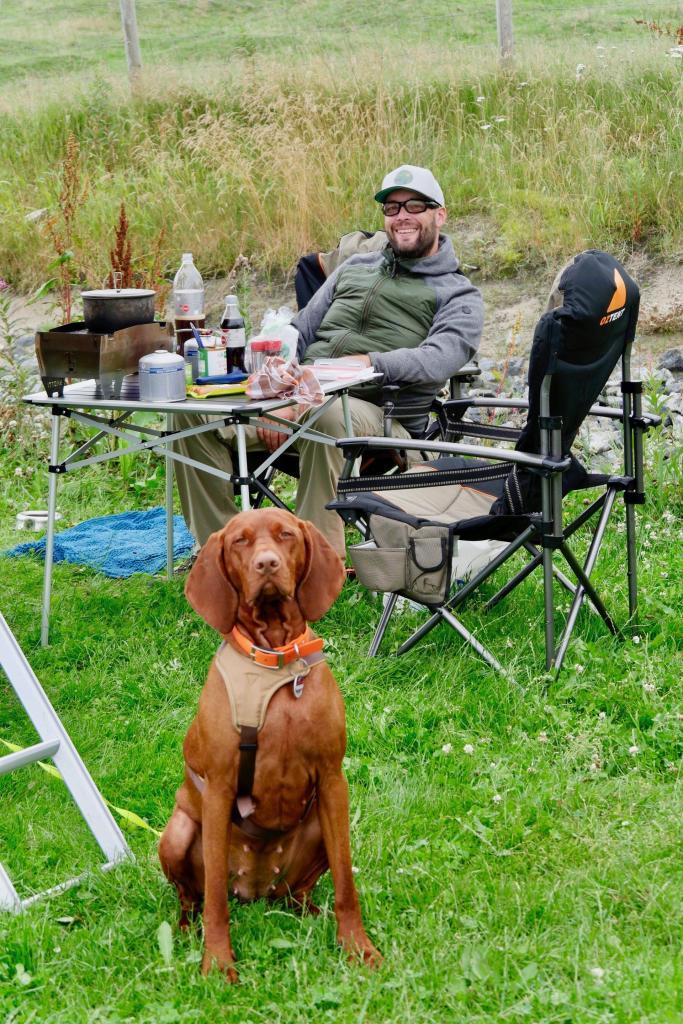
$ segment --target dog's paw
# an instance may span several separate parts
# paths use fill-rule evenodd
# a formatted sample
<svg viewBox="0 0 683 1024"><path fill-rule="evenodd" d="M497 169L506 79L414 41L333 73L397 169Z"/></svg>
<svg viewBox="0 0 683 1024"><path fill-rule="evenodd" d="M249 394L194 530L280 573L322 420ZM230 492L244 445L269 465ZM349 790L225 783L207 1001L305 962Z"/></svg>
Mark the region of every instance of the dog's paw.
<svg viewBox="0 0 683 1024"><path fill-rule="evenodd" d="M235 961L234 955L231 953L226 956L205 951L202 963L202 975L207 976L213 968L223 973L228 983L235 984L239 982L239 977L234 965Z"/></svg>
<svg viewBox="0 0 683 1024"><path fill-rule="evenodd" d="M372 968L377 968L383 963L383 959L382 955L370 941L365 934L361 935L343 937L340 941L348 956L350 962L360 962Z"/></svg>

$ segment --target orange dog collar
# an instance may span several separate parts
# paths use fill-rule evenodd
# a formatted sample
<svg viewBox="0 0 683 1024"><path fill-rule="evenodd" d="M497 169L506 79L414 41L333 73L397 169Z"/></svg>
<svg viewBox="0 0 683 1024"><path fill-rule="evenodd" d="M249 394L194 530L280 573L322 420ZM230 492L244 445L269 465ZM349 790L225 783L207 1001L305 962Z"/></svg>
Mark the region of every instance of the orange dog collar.
<svg viewBox="0 0 683 1024"><path fill-rule="evenodd" d="M257 664L270 668L282 668L286 665L298 659L305 659L322 651L324 644L323 639L312 635L308 626L305 632L286 645L272 649L262 648L256 645L235 626L231 634L233 640L239 649Z"/></svg>

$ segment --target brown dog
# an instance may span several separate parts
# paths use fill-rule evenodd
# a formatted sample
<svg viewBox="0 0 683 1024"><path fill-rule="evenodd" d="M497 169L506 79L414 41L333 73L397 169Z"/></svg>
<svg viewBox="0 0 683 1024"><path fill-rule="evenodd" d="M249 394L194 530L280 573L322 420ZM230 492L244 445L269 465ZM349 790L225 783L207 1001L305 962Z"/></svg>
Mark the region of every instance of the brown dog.
<svg viewBox="0 0 683 1024"><path fill-rule="evenodd" d="M181 928L204 901L204 974L215 964L233 981L237 979L229 930L228 889L241 900L286 898L295 906L317 912L309 900L312 887L329 866L334 884L338 938L348 953L374 965L382 959L364 931L351 865L347 784L341 768L346 742L344 705L337 685L320 652L322 643L308 631L307 620L317 620L329 609L341 590L345 576L342 562L317 528L285 511L270 509L240 513L205 543L188 578L185 593L192 607L226 639L213 662L200 698L198 712L184 740L185 781L177 793L175 807L160 842L159 855L166 876L176 887L181 901ZM257 688L274 681L275 689L265 712ZM242 724L252 712L265 714L261 728Z"/></svg>

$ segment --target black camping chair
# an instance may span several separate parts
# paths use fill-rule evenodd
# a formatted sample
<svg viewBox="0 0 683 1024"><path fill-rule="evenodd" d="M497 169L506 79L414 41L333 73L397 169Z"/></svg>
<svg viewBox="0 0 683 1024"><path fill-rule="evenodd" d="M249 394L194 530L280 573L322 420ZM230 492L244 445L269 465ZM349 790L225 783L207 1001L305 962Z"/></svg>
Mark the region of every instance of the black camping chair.
<svg viewBox="0 0 683 1024"><path fill-rule="evenodd" d="M644 503L643 436L660 418L642 413L642 383L630 380L630 355L638 315L639 289L616 258L591 249L577 256L561 275L559 286L564 304L544 314L536 328L529 362L529 402L500 399L468 399L445 403L444 412L454 433L516 442L514 450L472 444L431 441L413 445L436 453L437 460L411 469L399 478L354 478L351 474L354 460L373 447L381 450L388 442L372 437L339 440L347 458L336 501L328 505L363 532L365 541L350 550L359 580L390 595L369 652L376 654L399 595L408 597L432 610L432 616L400 646L398 654L407 651L439 623L445 620L493 667L503 672L499 662L454 615L455 610L519 549L528 553L528 562L486 604L491 609L539 566L543 566L546 667L560 669L582 604L587 596L613 635L619 632L590 579L619 493L625 502L629 619L637 612L637 570L635 540L635 505ZM570 451L582 422L587 415L619 420L623 426L623 471L622 475L589 474ZM505 542L488 564L460 586L452 589L452 565L457 539L467 541L495 540ZM522 431L466 421L465 412L473 406L527 408L527 421ZM598 487L600 492L571 524L563 525L563 498L570 492ZM593 405L619 360L622 366L621 408ZM572 593L571 606L556 647L553 575ZM569 537L597 516L585 561L581 563L568 544ZM577 583L573 583L552 564L556 550L562 554Z"/></svg>
<svg viewBox="0 0 683 1024"><path fill-rule="evenodd" d="M418 403L405 400L404 390L394 385L382 387L383 431L385 437L392 437L392 420L406 423L413 437L443 438L448 427L448 418L444 413L441 399ZM286 504L276 495L271 486L276 473L281 472L295 479L299 479L299 462L297 452L289 451L280 455L264 468L264 461L260 455L247 454L247 463L252 474L259 470L258 476L252 476L250 490L253 507L259 507L266 498L277 507L287 508ZM298 309L302 311L327 278L320 253L314 252L302 257L298 263L294 281ZM386 451L369 453L361 460L360 475L402 472L408 467L407 453L395 445ZM469 363L450 378L449 385L450 399L461 399L465 385L471 384L482 372L475 363ZM359 240L372 238L373 232L357 232ZM344 250L345 256L352 255L347 240Z"/></svg>

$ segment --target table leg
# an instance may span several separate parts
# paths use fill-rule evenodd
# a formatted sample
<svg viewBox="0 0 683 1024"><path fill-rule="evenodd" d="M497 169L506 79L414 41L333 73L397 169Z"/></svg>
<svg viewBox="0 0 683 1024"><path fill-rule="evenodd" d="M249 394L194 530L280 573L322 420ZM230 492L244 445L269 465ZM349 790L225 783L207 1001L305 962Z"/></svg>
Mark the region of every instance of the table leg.
<svg viewBox="0 0 683 1024"><path fill-rule="evenodd" d="M41 646L47 646L49 638L49 623L55 527L57 480L59 475L55 472L49 472L48 508L48 518L46 540L44 578L41 621ZM51 444L49 466L57 466L59 462L61 416L52 414L51 427Z"/></svg>
<svg viewBox="0 0 683 1024"><path fill-rule="evenodd" d="M353 437L353 429L351 419L349 403L349 395L347 391L343 391L341 397L342 405L346 435L348 437Z"/></svg>
<svg viewBox="0 0 683 1024"><path fill-rule="evenodd" d="M343 391L341 395L342 406L346 436L353 437L353 427L351 419L349 403L349 395L347 391ZM361 459L360 455L355 461L350 475L357 478L360 474Z"/></svg>
<svg viewBox="0 0 683 1024"><path fill-rule="evenodd" d="M248 476L248 469L246 443L245 427L243 423L236 424L236 440L238 460L238 469L240 479L245 480ZM251 509L249 486L243 482L240 486L241 503L241 507L243 511Z"/></svg>
<svg viewBox="0 0 683 1024"><path fill-rule="evenodd" d="M166 454L165 461L166 503L167 547L167 576L170 580L173 575L174 527L173 512L173 492L174 470L173 459ZM166 413L166 432L173 433L173 414ZM166 448L167 452L172 446L172 442L167 441Z"/></svg>

